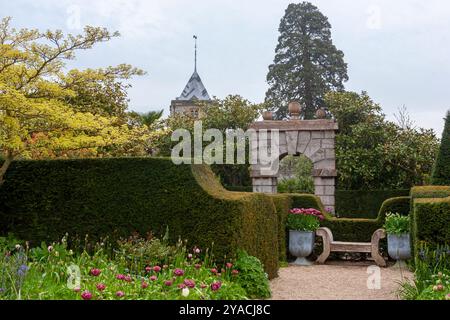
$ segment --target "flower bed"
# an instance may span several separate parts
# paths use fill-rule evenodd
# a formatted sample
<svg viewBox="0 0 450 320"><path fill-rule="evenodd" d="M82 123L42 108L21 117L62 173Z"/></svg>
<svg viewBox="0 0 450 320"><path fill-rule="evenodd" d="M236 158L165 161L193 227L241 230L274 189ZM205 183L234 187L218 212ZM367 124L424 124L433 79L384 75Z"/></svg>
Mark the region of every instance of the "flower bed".
<svg viewBox="0 0 450 320"><path fill-rule="evenodd" d="M247 281L257 274L262 274L266 282L258 283L268 289L268 280L258 259L252 257L257 263L248 268L248 255L243 251L236 261L230 261L221 266L215 264L212 256L208 251L204 252L198 247L187 250L186 245L180 241L176 246L168 246L165 242L158 239L146 240L135 237L120 242L117 250L111 251L106 243L98 242L89 252L88 248L79 254L69 249L65 238L61 243L30 249L22 245L10 246L0 240L0 299L106 300L223 300L246 299L250 296L265 298L271 293L261 295L251 289L255 286Z"/></svg>

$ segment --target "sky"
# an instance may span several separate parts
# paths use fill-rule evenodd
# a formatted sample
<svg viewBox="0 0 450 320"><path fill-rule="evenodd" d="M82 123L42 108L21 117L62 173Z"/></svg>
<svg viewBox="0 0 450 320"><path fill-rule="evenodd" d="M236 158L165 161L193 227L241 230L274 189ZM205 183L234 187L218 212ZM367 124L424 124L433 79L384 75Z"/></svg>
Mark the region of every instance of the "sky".
<svg viewBox="0 0 450 320"><path fill-rule="evenodd" d="M128 63L148 71L147 75L131 80L133 87L129 90L130 108L141 112L164 109L168 114L170 101L180 95L194 69L193 35L198 35L198 71L210 95L222 98L229 94L238 94L254 102L263 102L267 87L266 76L273 59L278 37L278 26L286 8L293 1L277 0L84 0L0 0L0 17L12 16L15 28L60 29L68 33L81 33L84 25L101 26L121 33L121 37L98 45L91 50L78 53L76 60L68 62L67 68L93 68ZM321 12L328 17L332 27L332 38L336 47L344 52L348 68L349 81L345 85L347 90L359 92L367 91L374 101L380 104L388 118L392 120L400 107L405 106L416 126L434 129L439 137L443 129L445 112L450 109L450 0L312 0Z"/></svg>

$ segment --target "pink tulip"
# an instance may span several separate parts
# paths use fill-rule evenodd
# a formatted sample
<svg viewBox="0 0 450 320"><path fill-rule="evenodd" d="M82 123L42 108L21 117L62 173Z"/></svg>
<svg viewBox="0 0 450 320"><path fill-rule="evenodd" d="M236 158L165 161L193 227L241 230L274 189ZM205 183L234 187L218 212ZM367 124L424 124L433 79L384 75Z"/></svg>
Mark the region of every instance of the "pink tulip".
<svg viewBox="0 0 450 320"><path fill-rule="evenodd" d="M117 291L116 294L116 296L120 298L124 296L126 294L122 291Z"/></svg>
<svg viewBox="0 0 450 320"><path fill-rule="evenodd" d="M88 291L87 290L85 291L81 294L81 296L83 300L91 300L92 298L92 294Z"/></svg>
<svg viewBox="0 0 450 320"><path fill-rule="evenodd" d="M96 285L96 288L100 291L104 291L106 289L106 285L102 283L100 283Z"/></svg>
<svg viewBox="0 0 450 320"><path fill-rule="evenodd" d="M91 275L96 277L100 275L101 274L101 270L96 268L94 268L90 270L90 273Z"/></svg>
<svg viewBox="0 0 450 320"><path fill-rule="evenodd" d="M154 275L150 277L151 282L152 281L156 281L157 279L158 278Z"/></svg>
<svg viewBox="0 0 450 320"><path fill-rule="evenodd" d="M154 266L153 269L153 271L157 273L161 271L161 267L159 266Z"/></svg>
<svg viewBox="0 0 450 320"><path fill-rule="evenodd" d="M211 285L211 290L214 291L218 291L221 287L222 283L221 285L221 282L213 282Z"/></svg>

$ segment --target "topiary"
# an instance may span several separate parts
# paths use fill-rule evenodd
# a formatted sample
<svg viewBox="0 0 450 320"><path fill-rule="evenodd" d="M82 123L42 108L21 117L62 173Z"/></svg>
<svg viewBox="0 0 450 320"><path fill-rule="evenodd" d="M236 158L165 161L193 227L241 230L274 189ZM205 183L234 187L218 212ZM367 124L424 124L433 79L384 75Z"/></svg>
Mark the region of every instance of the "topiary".
<svg viewBox="0 0 450 320"><path fill-rule="evenodd" d="M450 185L450 109L446 115L444 131L442 136L440 149L436 160L432 175L432 185Z"/></svg>
<svg viewBox="0 0 450 320"><path fill-rule="evenodd" d="M255 257L248 255L247 252L240 250L238 253L238 257L235 263L235 267L239 272L236 282L246 291L248 297L252 299L261 299L270 298L271 294L268 278L267 274L264 271L263 266L259 259Z"/></svg>

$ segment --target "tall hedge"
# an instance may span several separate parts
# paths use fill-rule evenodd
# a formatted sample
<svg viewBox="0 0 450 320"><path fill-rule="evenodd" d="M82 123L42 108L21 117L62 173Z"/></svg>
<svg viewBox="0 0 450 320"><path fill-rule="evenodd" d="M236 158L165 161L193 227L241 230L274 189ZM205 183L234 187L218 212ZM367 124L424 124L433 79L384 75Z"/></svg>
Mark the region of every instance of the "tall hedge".
<svg viewBox="0 0 450 320"><path fill-rule="evenodd" d="M263 194L233 193L222 188L209 168L205 166L174 165L169 159L134 159L121 159L49 161L15 161L7 173L5 182L0 191L0 233L11 232L17 236L35 243L42 241L56 241L67 232L73 237L83 237L87 234L94 238L108 235L113 240L137 232L144 235L148 232L162 234L168 225L171 239L175 241L180 237L187 240L191 246L209 247L214 243L213 252L218 259L234 255L239 248L261 259L270 277L276 276L278 265L278 218L271 198Z"/></svg>
<svg viewBox="0 0 450 320"><path fill-rule="evenodd" d="M408 188L403 190L336 190L336 212L339 217L344 218L363 218L376 219L379 213L380 208L384 201L390 198L406 196L409 196L410 191Z"/></svg>
<svg viewBox="0 0 450 320"><path fill-rule="evenodd" d="M424 241L433 247L439 244L450 244L450 210L449 206L450 186L423 186L421 187L415 187L411 189L411 217L410 221L411 225L411 232L414 256L418 254L416 249L419 242Z"/></svg>
<svg viewBox="0 0 450 320"><path fill-rule="evenodd" d="M435 164L432 175L432 185L450 185L450 109L447 113L445 121L445 125L441 141L439 152L437 156Z"/></svg>
<svg viewBox="0 0 450 320"><path fill-rule="evenodd" d="M416 247L419 242L424 242L431 247L435 247L438 245L450 245L450 197L442 198L416 199L414 202L414 222L412 230L414 235L413 237Z"/></svg>

